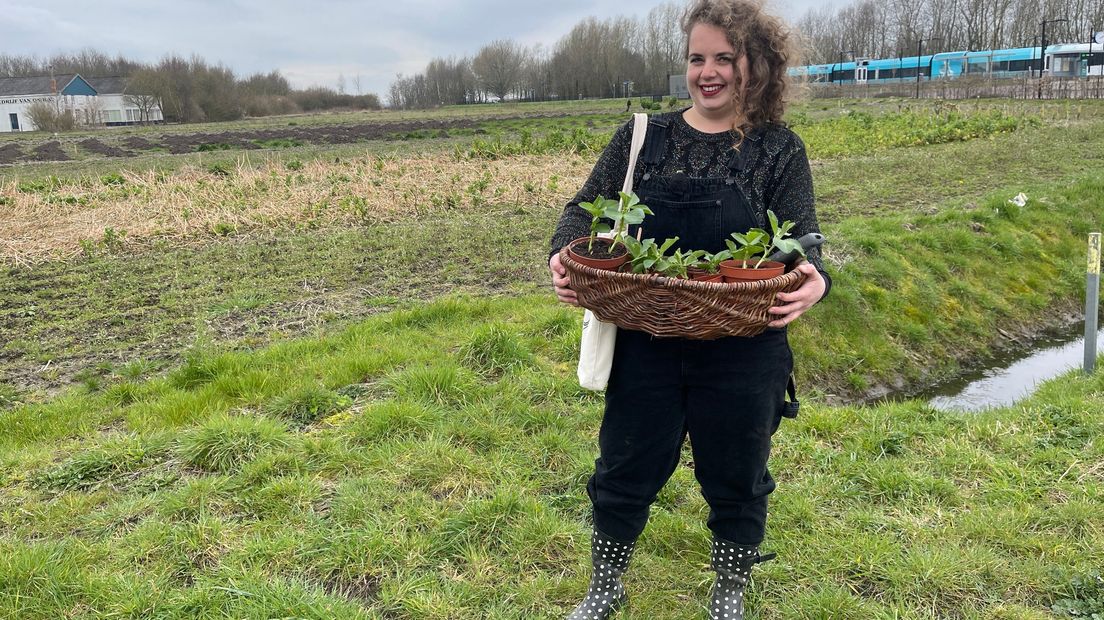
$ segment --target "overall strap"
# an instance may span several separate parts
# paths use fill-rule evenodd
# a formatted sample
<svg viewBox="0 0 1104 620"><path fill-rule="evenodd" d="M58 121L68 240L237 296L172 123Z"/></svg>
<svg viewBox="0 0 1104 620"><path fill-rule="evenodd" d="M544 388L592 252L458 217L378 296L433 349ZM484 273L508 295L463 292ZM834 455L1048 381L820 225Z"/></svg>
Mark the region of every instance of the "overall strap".
<svg viewBox="0 0 1104 620"><path fill-rule="evenodd" d="M728 156L727 165L729 169L729 176L727 183L731 185L734 181L733 178L736 174L745 170L750 166L755 150L759 147L758 143L760 136L760 132L757 128L747 131L738 147L731 149Z"/></svg>
<svg viewBox="0 0 1104 620"><path fill-rule="evenodd" d="M787 391L788 401L784 403L782 415L789 418L797 418L800 407L800 403L796 394L796 387L793 373L791 373L788 382L786 390Z"/></svg>
<svg viewBox="0 0 1104 620"><path fill-rule="evenodd" d="M650 178L652 170L661 162L664 154L666 140L669 128L669 119L652 116L648 118L648 130L641 158L645 170L644 179Z"/></svg>

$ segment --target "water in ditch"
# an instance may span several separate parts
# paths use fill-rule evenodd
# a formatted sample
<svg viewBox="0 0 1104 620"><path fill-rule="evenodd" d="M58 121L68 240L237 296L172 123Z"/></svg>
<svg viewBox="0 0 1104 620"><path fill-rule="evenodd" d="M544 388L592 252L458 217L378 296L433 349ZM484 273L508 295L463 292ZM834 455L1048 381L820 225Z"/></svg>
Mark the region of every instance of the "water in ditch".
<svg viewBox="0 0 1104 620"><path fill-rule="evenodd" d="M1074 369L1081 369L1084 359L1084 323L1078 323L1036 342L1030 350L1009 353L993 359L986 367L958 377L916 397L926 399L933 408L946 411L976 411L988 408L1010 405L1034 392L1038 384ZM1097 352L1104 352L1104 328L1097 333Z"/></svg>

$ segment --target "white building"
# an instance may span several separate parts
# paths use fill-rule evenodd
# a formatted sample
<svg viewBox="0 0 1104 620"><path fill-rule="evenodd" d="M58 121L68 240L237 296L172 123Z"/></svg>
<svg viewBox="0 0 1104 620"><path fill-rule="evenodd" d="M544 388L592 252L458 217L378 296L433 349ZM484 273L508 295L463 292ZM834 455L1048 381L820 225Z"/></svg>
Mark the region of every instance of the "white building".
<svg viewBox="0 0 1104 620"><path fill-rule="evenodd" d="M128 101L125 78L120 77L84 78L78 74L53 76L0 78L0 132L31 131L36 130L26 110L31 104L41 101L55 104L58 110L71 110L77 123L85 126L134 124L140 122L159 122L164 120L159 105L155 105L149 110L148 118L143 118L143 111L132 101Z"/></svg>

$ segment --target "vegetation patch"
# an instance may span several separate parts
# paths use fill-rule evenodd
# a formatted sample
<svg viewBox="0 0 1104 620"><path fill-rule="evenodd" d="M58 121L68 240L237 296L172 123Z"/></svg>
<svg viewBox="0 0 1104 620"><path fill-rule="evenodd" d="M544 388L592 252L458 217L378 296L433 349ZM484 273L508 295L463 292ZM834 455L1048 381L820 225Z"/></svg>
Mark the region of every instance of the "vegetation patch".
<svg viewBox="0 0 1104 620"><path fill-rule="evenodd" d="M293 424L300 427L305 426L349 408L353 404L353 400L348 396L317 386L309 386L298 391L277 397L264 405L263 409L266 414L287 420Z"/></svg>
<svg viewBox="0 0 1104 620"><path fill-rule="evenodd" d="M265 452L288 447L290 441L284 427L278 423L265 418L246 415L226 415L221 414L210 417L203 423L181 437L178 454L185 463L206 471L226 473L235 470Z"/></svg>
<svg viewBox="0 0 1104 620"><path fill-rule="evenodd" d="M168 453L163 441L141 439L133 435L120 438L107 440L99 446L74 455L58 465L39 472L32 478L33 484L39 487L56 491L78 490L87 491L105 484L117 484L126 480L127 476L162 460Z"/></svg>
<svg viewBox="0 0 1104 620"><path fill-rule="evenodd" d="M956 111L907 111L877 115L844 109L840 117L810 122L804 116L793 120L794 129L806 144L810 157L819 159L861 154L884 149L968 141L1042 125L1039 117L1019 115L1010 116L999 110L989 110L964 113Z"/></svg>
<svg viewBox="0 0 1104 620"><path fill-rule="evenodd" d="M73 256L82 252L80 239L99 239L106 228L128 231L126 243L147 248L159 238L184 239L233 232L374 224L425 216L443 210L470 212L490 204L518 204L557 208L569 199L567 188L584 182L588 163L581 157L544 156L492 162L437 156L404 158L359 157L340 161L270 161L256 168L247 161L215 160L200 168L187 167L171 175L152 170L141 174L121 172L125 185L105 185L98 179L61 179L54 177L0 186L0 195L14 204L0 213L0 260L18 263ZM79 210L58 199L60 195L84 202Z"/></svg>
<svg viewBox="0 0 1104 620"><path fill-rule="evenodd" d="M256 145L261 148L277 149L294 148L303 146L304 142L294 138L271 138L273 139L259 140L252 140Z"/></svg>
<svg viewBox="0 0 1104 620"><path fill-rule="evenodd" d="M244 354L197 353L189 370L134 383L138 397L119 415L117 402L101 394L81 393L0 413L0 519L7 534L0 542L0 614L46 619L83 606L106 618L125 610L157 608L163 618L203 615L370 618L408 609L429 620L462 617L562 617L584 591L589 574L586 480L593 466L602 401L578 389L572 367L558 352L578 339L578 312L529 298L489 300L459 297L375 317L324 337L288 341ZM779 559L761 566L748 596L761 615L786 619L923 617L936 607L974 618L1090 617L1100 612L1104 441L1104 377L1070 373L1019 405L965 416L910 402L838 408L807 400L798 419L785 421L773 440L772 463L777 479L766 545ZM687 448L643 535L626 585L635 596L627 618L699 618L709 590L707 507L698 493ZM525 358L504 381L466 369L472 351L494 352L497 360ZM112 427L69 433L73 419L112 417ZM307 427L283 424L266 415L290 420L324 417ZM482 321L489 327L473 335L470 325ZM339 395L354 395L357 405L349 408Z"/></svg>

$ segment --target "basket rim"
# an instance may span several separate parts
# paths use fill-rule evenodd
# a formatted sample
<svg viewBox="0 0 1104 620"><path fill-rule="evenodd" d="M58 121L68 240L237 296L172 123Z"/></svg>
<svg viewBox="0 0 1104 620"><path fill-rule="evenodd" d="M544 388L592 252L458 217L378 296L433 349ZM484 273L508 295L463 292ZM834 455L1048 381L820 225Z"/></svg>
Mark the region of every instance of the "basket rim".
<svg viewBox="0 0 1104 620"><path fill-rule="evenodd" d="M753 292L783 287L805 276L800 271L792 270L770 279L754 281L730 282L708 282L664 276L655 273L643 274L598 269L581 264L570 257L566 245L559 252L562 265L569 270L582 272L593 277L599 277L617 280L635 281L657 287L697 289L702 290L744 291Z"/></svg>

